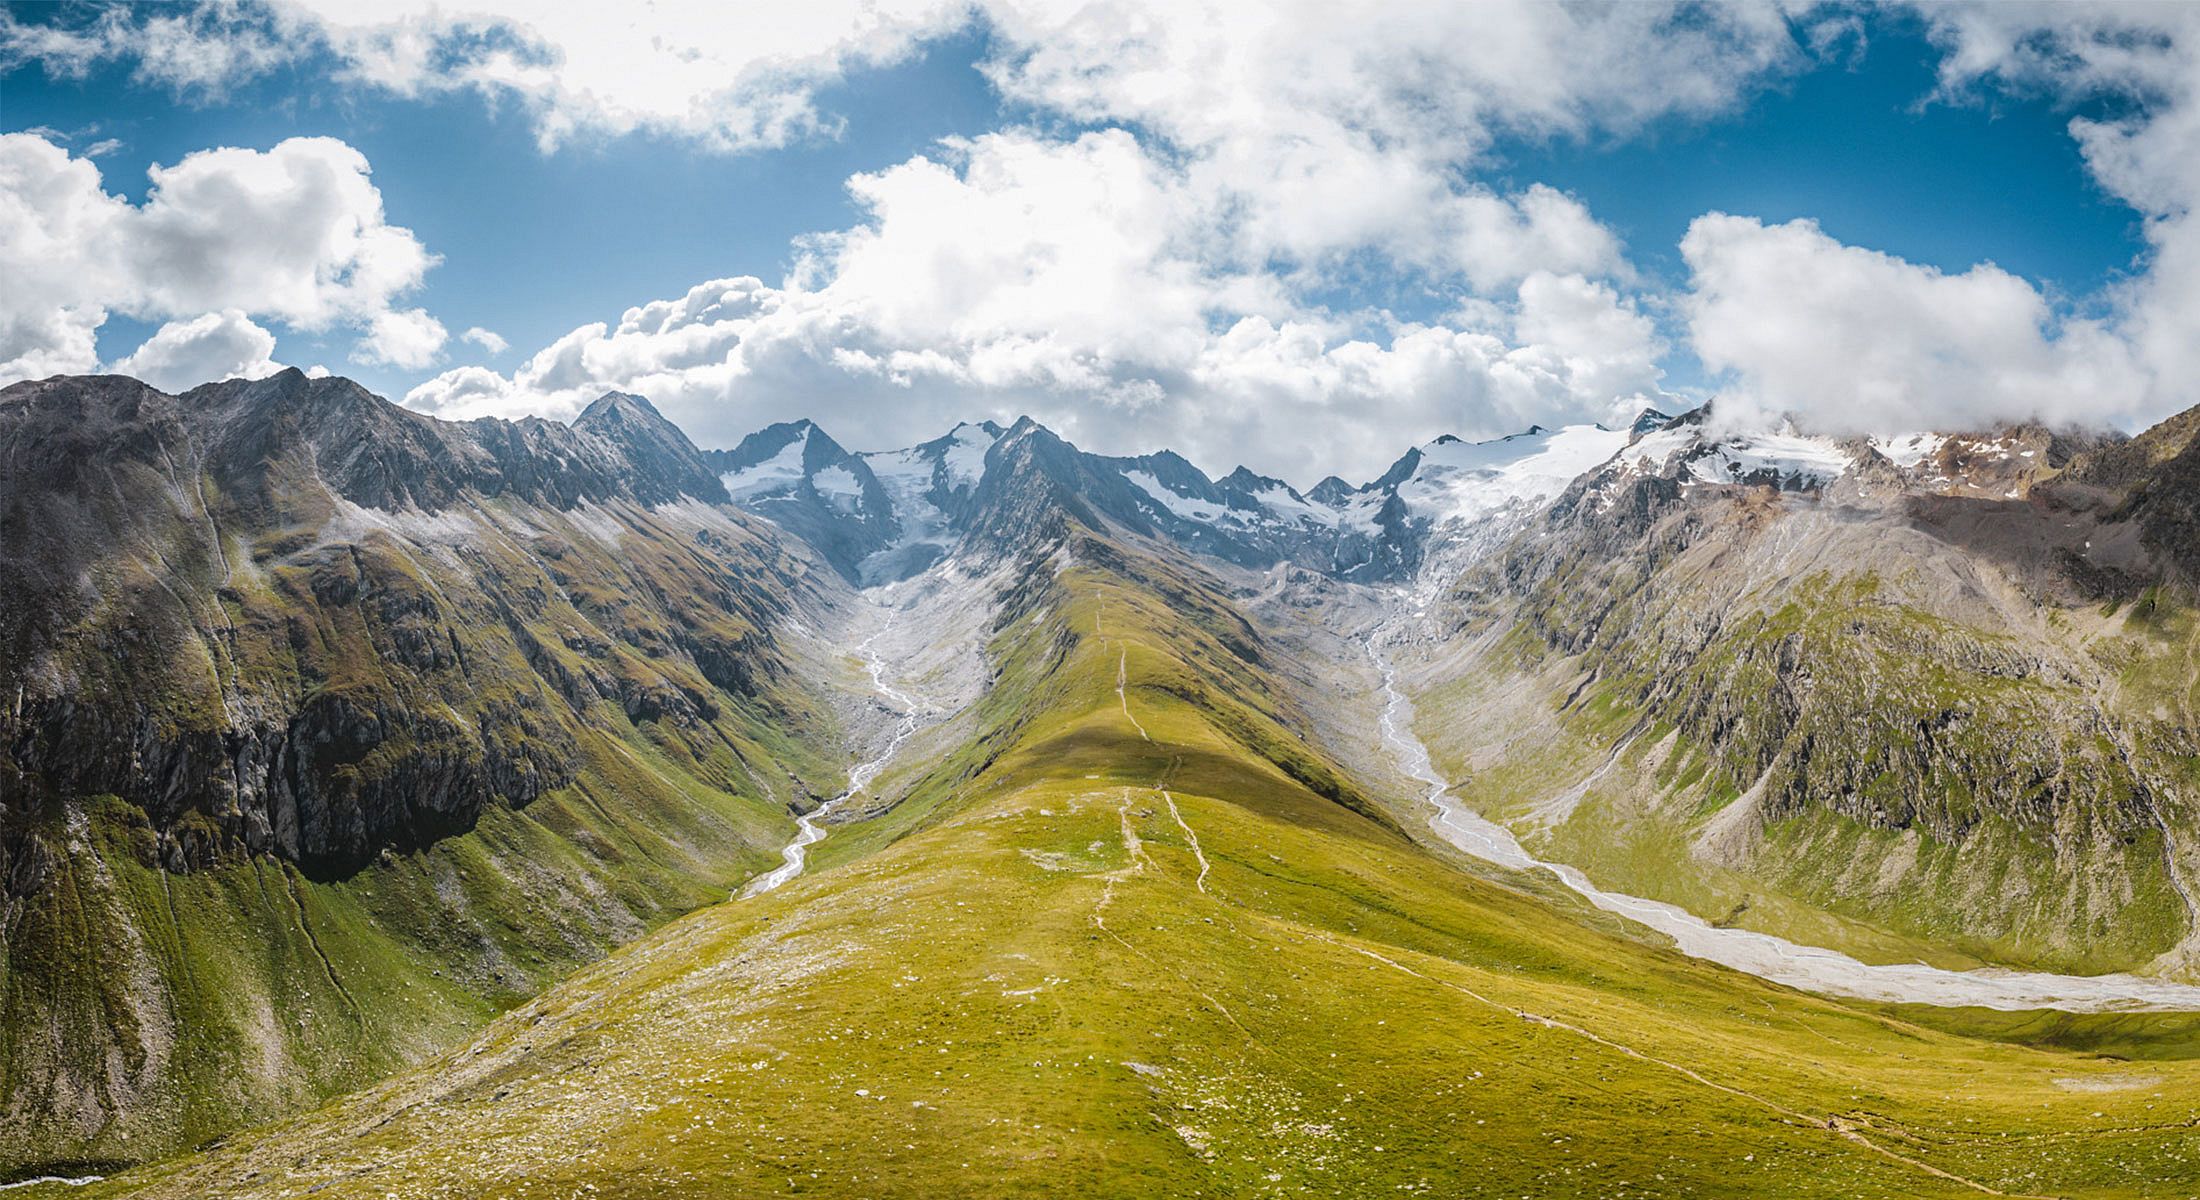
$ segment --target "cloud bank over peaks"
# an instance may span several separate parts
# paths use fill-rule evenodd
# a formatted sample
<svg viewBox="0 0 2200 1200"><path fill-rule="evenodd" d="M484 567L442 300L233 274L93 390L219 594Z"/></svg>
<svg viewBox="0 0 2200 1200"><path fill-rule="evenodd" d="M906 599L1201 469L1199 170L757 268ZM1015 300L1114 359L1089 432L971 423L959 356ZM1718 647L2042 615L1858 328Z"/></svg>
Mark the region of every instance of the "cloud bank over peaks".
<svg viewBox="0 0 2200 1200"><path fill-rule="evenodd" d="M1064 142L1019 130L964 140L849 183L867 218L850 228L804 240L795 270L777 287L749 277L714 280L565 335L505 376L475 366L449 371L411 391L406 403L444 415L573 411L608 388L646 394L704 443L731 441L770 421L813 416L869 447L918 442L964 418L1030 413L1097 450L1141 452L1166 443L1219 470L1244 462L1267 473L1310 478L1337 468L1377 474L1403 445L1444 432L1489 437L1555 417L1601 418L1659 394L1653 324L1610 282L1576 271L1528 270L1442 324L1404 322L1380 312L1333 313L1302 298L1312 273L1239 252L1238 197L1206 186L1193 168L1155 156L1126 130L1102 130ZM1489 197L1513 212L1512 227L1531 239L1553 221L1594 223L1572 199L1543 188L1518 198Z"/></svg>
<svg viewBox="0 0 2200 1200"><path fill-rule="evenodd" d="M1955 275L1835 241L1807 219L1769 226L1754 219L1714 213L1695 220L1681 243L1692 286L1683 303L1693 347L1707 368L1731 373L1733 383L1717 396L1723 421L1773 426L1789 415L1815 431L1843 434L1890 434L1924 429L1963 430L2026 417L2096 425L2135 415L2147 399L2147 381L2127 343L2099 321L2055 318L2045 297L2028 282L1987 263Z"/></svg>

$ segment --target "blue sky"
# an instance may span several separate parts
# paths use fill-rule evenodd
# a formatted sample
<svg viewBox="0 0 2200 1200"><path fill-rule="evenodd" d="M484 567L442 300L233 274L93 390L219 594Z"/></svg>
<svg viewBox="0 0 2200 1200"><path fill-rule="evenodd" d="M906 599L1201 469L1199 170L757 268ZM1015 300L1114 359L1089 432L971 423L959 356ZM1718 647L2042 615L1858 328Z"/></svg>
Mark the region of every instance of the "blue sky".
<svg viewBox="0 0 2200 1200"><path fill-rule="evenodd" d="M103 63L79 79L54 79L32 66L0 76L1 131L98 127L84 142L117 137L124 145L99 160L107 190L142 201L148 186L145 169L215 144L264 148L292 136L337 136L366 153L392 221L412 228L441 259L426 290L446 325L495 329L517 349L537 347L583 322L613 316L628 305L679 292L706 275L751 274L774 280L786 269L795 237L853 221L845 179L922 153L943 136L983 133L1005 116L1000 99L973 68L985 40L975 32L945 39L912 61L861 73L820 98L846 125L844 136L808 138L769 153L736 155L702 150L686 138L645 133L595 138L548 155L539 150L526 115L515 106L464 93L413 101L326 91L305 66L247 82L212 99L132 84L132 62ZM426 373L352 364L340 370L385 394L400 395ZM118 357L151 332L153 323L118 317L101 330L102 350ZM340 332L296 338L295 359L341 363L349 337ZM62 13L16 7L28 19L58 19Z"/></svg>
<svg viewBox="0 0 2200 1200"><path fill-rule="evenodd" d="M1990 260L2066 296L2085 296L2130 270L2143 250L2140 215L2093 181L2066 126L2074 114L2100 111L2102 103L2070 104L2040 92L1983 91L1960 100L1935 100L1938 52L1909 21L1876 25L1862 52L1841 54L1761 93L1741 111L1713 121L1670 120L1629 141L1568 139L1508 147L1503 175L1521 183L1543 181L1577 194L1625 235L1638 262L1676 279L1681 273L1675 248L1691 219L1713 209L1775 221L1811 217L1835 238L1954 272Z"/></svg>
<svg viewBox="0 0 2200 1200"><path fill-rule="evenodd" d="M1028 410L1110 450L1181 441L1211 470L1261 421L1335 420L1354 464L1447 429L1490 436L1527 419L1591 419L1638 402L1684 403L1729 387L1789 412L1830 401L1751 360L1773 333L1713 325L1764 303L1776 253L1798 254L1809 279L1857 279L1810 303L1870 311L1872 286L1893 289L1966 338L1978 302L1942 285L1988 262L2000 272L1972 281L2020 327L1981 334L1981 360L2037 355L2036 374L1958 407L1999 415L2076 377L2139 390L2102 399L2101 419L2127 421L2167 405L2141 363L2077 363L2069 321L2104 322L2123 345L2144 346L2130 309L2175 206L2086 160L2071 119L2148 118L2177 100L2157 87L2076 86L2011 52L1942 94L1943 71L1965 34L1900 11L1835 8L1729 35L1723 59L1679 44L1696 12L1652 29L1550 35L1576 92L1558 97L1465 51L1433 94L1391 97L1380 53L1423 54L1414 41L1368 47L1369 76L1347 66L1302 97L1290 73L1328 69L1318 24L1224 43L1222 52L1282 59L1217 71L1112 78L1123 49L1019 12L935 20L881 54L849 53L827 25L823 64L694 102L736 116L695 118L656 95L614 104L457 78L434 64L403 86L364 86L345 74L363 59L335 27L201 20L185 32L224 51L183 67L153 65L157 31L86 8L11 7L0 81L0 132L38 131L74 159L113 139L94 161L105 193L144 206L148 168L220 146L266 153L290 137L332 137L364 156L386 221L440 260L409 282L315 319L234 288L119 285L95 334L99 362L111 366L196 302L146 300L147 292L211 296L275 339L272 362L325 366L431 411L567 414L587 387L652 383L702 442L811 409L859 446L919 434L923 423ZM770 305L807 313L798 332L725 319L711 346L742 344L721 360L556 372L523 370L530 356L587 324L738 275L771 285ZM441 326L439 347L402 363L362 361L354 349L376 314L417 311ZM792 134L729 147L725 131L783 92L820 116ZM1713 212L1817 226L1817 240L1730 227L1684 256L1691 225ZM1434 207L1483 205L1401 235L1426 206L1383 207L1363 177L1431 188ZM806 235L851 232L858 245L808 246L815 279L779 294ZM693 28L696 49L739 66L740 14L729 27ZM1004 261L983 261L986 230L954 227L955 213L1015 225ZM1268 436L1254 464L1304 474L1316 456ZM1090 252L1099 263L1056 279L1019 267ZM62 54L35 37L55 26L101 41ZM470 326L495 331L511 348L498 356L457 337ZM547 62L580 58L545 31L530 53ZM1546 12L1486 14L1540 37ZM1529 196L1556 188L1550 235ZM864 172L892 178L866 199L848 185ZM1672 39L1670 66L1628 38ZM1446 17L1441 36L1469 40L1482 31ZM270 33L285 48L235 68ZM986 138L985 149L941 148L941 138ZM1128 320L1147 303L1177 319ZM945 174L901 169L922 154ZM1927 360L1974 352L1923 345ZM929 244L966 246L936 262ZM1120 205L1113 186L1145 189Z"/></svg>

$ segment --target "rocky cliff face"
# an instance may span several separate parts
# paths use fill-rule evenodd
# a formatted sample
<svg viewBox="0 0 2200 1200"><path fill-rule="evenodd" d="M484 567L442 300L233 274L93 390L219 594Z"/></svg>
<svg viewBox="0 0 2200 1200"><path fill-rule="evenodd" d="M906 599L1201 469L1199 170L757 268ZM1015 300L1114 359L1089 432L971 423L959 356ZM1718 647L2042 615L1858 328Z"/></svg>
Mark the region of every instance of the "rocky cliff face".
<svg viewBox="0 0 2200 1200"><path fill-rule="evenodd" d="M570 426L540 421L444 423L406 411L341 380L286 374L166 395L126 378L51 379L0 390L0 851L0 1067L8 1081L0 1166L143 1156L418 1056L576 961L712 895L773 855L790 806L833 784L836 737L830 716L774 631L793 612L827 625L839 582L770 527L725 506L717 471L643 400L607 395ZM365 1004L370 993L411 995L411 1003Z"/></svg>

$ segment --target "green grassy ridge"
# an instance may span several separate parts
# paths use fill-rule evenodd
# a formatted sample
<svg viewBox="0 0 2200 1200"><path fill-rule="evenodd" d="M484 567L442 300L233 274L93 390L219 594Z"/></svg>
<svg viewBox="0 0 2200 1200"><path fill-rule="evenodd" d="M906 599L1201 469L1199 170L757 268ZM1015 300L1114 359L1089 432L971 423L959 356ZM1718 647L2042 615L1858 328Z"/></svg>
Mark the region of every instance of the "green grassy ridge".
<svg viewBox="0 0 2200 1200"><path fill-rule="evenodd" d="M384 732L369 745L310 748L337 802L382 788L409 799L440 779L473 779L495 795L465 824L434 817L365 863L290 862L240 845L236 813L55 792L35 778L5 778L0 851L25 885L0 921L0 1179L75 1164L144 1161L363 1085L447 1047L500 1011L618 944L701 904L770 863L791 831L787 805L834 789L841 774L834 716L761 634L807 566L734 518L695 527L627 505L597 512L623 530L615 547L563 515L490 501L473 510L481 536L459 555L374 530L326 545L306 526L247 537L219 497L232 579L206 525L145 517L99 567L98 603L71 615L55 661L90 721L140 721L156 744L217 746L237 721L334 702L384 715ZM330 518L327 500L300 493L303 516Z"/></svg>
<svg viewBox="0 0 2200 1200"><path fill-rule="evenodd" d="M1346 773L1307 744L1309 722L1284 689L1258 665L1267 648L1218 583L1190 563L1129 551L1087 534L1070 543L1072 567L1055 573L1042 559L1028 560L1002 598L986 652L996 678L969 718L970 736L912 780L892 808L868 821L838 829L812 852L811 863L819 869L868 854L943 817L980 774L1000 769L1002 756L1029 738L1040 715L1099 699L1113 705L1117 664L1133 669L1142 686L1207 710L1270 771L1280 771L1287 782L1388 824L1389 819ZM1079 764L1106 778L1135 782L1148 764L1124 765L1066 743L1058 749L1065 763ZM1100 641L1113 648L1113 657L1091 653Z"/></svg>
<svg viewBox="0 0 2200 1200"><path fill-rule="evenodd" d="M324 1109L73 1195L106 1196L552 1197L1289 1195L1930 1197L1979 1194L1872 1146L2007 1192L2095 1197L2188 1196L2200 1182L2189 1129L2200 1116L2200 1061L2129 1062L2031 1045L2111 1026L2072 1017L2051 1034L2000 1024L1973 1038L1961 1012L1928 1026L1896 1014L1795 993L1578 924L1534 899L1453 871L1390 828L1314 791L1208 706L1235 699L1220 683L1186 699L1184 676L1207 676L1194 622L1109 573L1087 568L1037 586L999 625L991 649L1001 676L967 743L921 771L900 804L869 824L835 828L810 873L766 896L691 913L501 1017L464 1049ZM2102 1040L2175 1039L2126 1027Z"/></svg>

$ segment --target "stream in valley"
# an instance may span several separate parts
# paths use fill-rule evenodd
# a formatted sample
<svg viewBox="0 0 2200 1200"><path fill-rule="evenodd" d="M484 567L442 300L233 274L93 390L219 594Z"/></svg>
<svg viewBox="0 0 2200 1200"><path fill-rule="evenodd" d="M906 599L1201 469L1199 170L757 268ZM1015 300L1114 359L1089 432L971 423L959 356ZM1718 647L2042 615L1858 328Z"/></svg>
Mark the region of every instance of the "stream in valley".
<svg viewBox="0 0 2200 1200"><path fill-rule="evenodd" d="M884 680L885 659L874 647L892 628L897 613L889 615L886 624L856 647L856 656L863 661L874 692L885 699L890 707L900 714L894 735L877 755L851 768L846 790L809 813L799 816L796 837L782 850L783 864L751 882L739 893L742 899L768 892L798 877L805 868L808 848L827 837L823 824L837 809L867 789L921 725L928 707Z"/></svg>

